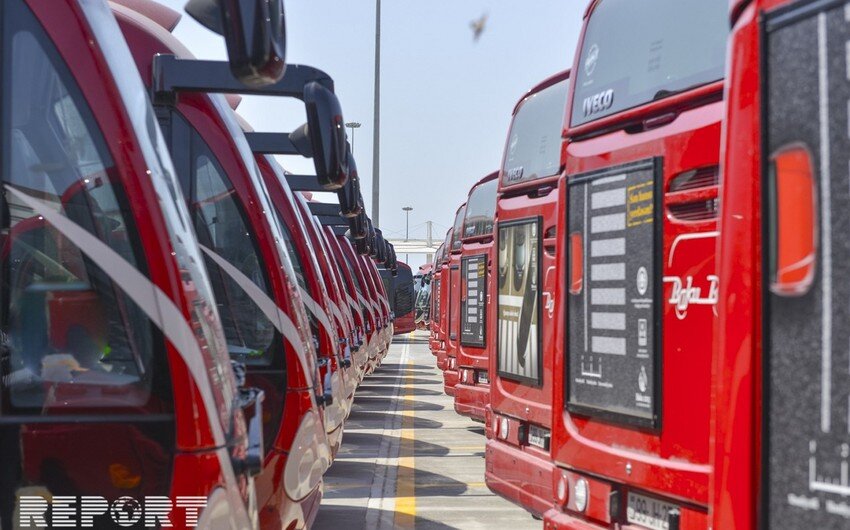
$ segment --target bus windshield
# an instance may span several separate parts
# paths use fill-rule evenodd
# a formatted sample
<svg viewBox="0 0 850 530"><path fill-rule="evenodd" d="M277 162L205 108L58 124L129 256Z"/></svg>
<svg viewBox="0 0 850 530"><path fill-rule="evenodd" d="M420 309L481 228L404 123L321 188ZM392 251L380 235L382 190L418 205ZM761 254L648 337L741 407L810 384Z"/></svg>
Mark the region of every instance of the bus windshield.
<svg viewBox="0 0 850 530"><path fill-rule="evenodd" d="M561 136L569 81L565 79L527 97L521 102L512 122L502 170L502 184L507 186L547 177L557 174L560 167Z"/></svg>
<svg viewBox="0 0 850 530"><path fill-rule="evenodd" d="M723 78L725 67L726 44L728 33L728 2L700 0L650 0L639 2L624 0L601 0L593 11L587 25L576 75L571 122L574 127Z"/></svg>
<svg viewBox="0 0 850 530"><path fill-rule="evenodd" d="M474 189L469 198L466 210L466 214L463 226L462 238L478 237L492 234L496 207L497 180L494 179L481 184Z"/></svg>

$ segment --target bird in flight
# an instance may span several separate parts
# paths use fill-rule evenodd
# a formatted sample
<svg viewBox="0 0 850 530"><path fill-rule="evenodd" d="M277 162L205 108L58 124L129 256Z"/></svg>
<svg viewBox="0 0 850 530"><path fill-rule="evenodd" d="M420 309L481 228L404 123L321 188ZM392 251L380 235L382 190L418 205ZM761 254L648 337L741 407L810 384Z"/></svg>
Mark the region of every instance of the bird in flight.
<svg viewBox="0 0 850 530"><path fill-rule="evenodd" d="M473 39L476 43L482 34L486 26L486 23L488 18L488 14L484 13L481 17L477 19L470 22L470 27L473 32Z"/></svg>

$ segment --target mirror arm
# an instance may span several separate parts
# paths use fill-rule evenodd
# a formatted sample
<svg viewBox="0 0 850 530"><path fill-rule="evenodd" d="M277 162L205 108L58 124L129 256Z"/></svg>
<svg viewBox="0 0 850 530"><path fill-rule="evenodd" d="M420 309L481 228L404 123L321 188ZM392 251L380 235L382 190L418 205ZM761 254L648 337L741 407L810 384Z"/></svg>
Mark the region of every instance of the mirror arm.
<svg viewBox="0 0 850 530"><path fill-rule="evenodd" d="M348 227L348 220L337 214L338 215L315 215L320 223L320 224L328 226L344 226Z"/></svg>
<svg viewBox="0 0 850 530"><path fill-rule="evenodd" d="M340 205L333 203L309 202L308 207L310 211L313 215L321 215L334 216L339 215L340 211Z"/></svg>
<svg viewBox="0 0 850 530"><path fill-rule="evenodd" d="M304 85L314 81L334 92L334 83L331 77L319 69L304 65L289 64L282 79L275 83L263 86L247 86L233 76L228 62L191 59L180 59L170 54L156 54L153 59L153 93L155 103L170 102L177 92L186 91L214 93L228 93L290 97L303 100Z"/></svg>
<svg viewBox="0 0 850 530"><path fill-rule="evenodd" d="M252 152L264 154L293 155L303 155L292 142L288 133L252 132L246 132L245 134Z"/></svg>
<svg viewBox="0 0 850 530"><path fill-rule="evenodd" d="M309 175L297 175L287 174L286 179L292 191L300 191L323 192L327 191L319 182L317 176Z"/></svg>

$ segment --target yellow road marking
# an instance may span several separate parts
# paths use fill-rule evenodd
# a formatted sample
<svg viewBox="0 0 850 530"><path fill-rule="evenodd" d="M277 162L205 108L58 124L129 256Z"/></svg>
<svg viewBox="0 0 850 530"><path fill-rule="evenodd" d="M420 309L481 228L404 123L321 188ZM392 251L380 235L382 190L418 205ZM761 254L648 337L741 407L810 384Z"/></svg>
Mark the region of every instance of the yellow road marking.
<svg viewBox="0 0 850 530"><path fill-rule="evenodd" d="M412 404L414 397L413 375L405 375L401 433L396 488L394 527L399 528L414 528L416 515L414 441L415 443L414 422L414 410ZM413 363L412 359L408 359L405 370L409 370Z"/></svg>

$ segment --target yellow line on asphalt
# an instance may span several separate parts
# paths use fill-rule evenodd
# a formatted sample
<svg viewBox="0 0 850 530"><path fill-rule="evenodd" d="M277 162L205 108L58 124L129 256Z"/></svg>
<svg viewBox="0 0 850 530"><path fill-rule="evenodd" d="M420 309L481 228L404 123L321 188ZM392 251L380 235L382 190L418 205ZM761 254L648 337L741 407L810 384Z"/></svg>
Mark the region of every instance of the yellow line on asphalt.
<svg viewBox="0 0 850 530"><path fill-rule="evenodd" d="M394 527L399 528L415 528L416 514L414 441L415 443L414 420L415 411L413 407L414 393L413 374L405 374L403 387L404 393L402 405L402 420L396 489ZM407 364L405 371L411 369L414 361L408 356ZM409 338L413 338L412 331Z"/></svg>

